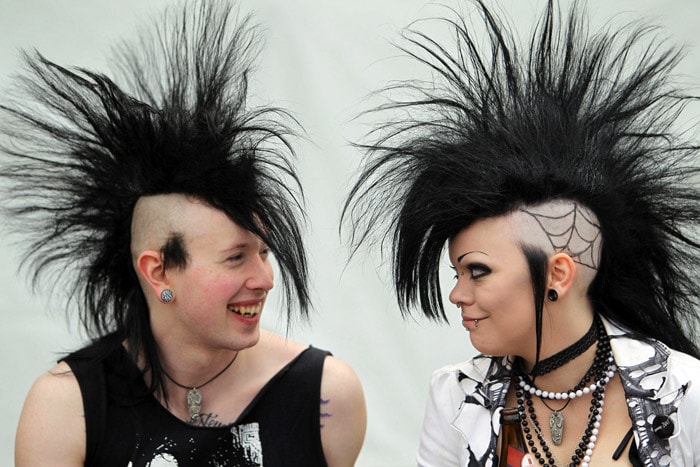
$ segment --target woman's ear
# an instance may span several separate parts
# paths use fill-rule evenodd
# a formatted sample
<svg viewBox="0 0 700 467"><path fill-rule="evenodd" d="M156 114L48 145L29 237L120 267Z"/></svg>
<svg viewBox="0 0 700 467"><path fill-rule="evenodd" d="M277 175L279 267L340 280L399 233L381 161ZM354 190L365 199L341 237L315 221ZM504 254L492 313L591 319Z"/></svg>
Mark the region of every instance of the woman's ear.
<svg viewBox="0 0 700 467"><path fill-rule="evenodd" d="M138 256L136 263L136 268L137 272L142 278L144 283L149 285L155 293L156 297L160 297L163 290L170 288L170 284L166 275L162 258L160 253L152 250L145 250Z"/></svg>
<svg viewBox="0 0 700 467"><path fill-rule="evenodd" d="M560 252L552 255L548 261L547 290L555 290L559 296L565 295L572 286L576 271L576 265L573 259L566 253Z"/></svg>

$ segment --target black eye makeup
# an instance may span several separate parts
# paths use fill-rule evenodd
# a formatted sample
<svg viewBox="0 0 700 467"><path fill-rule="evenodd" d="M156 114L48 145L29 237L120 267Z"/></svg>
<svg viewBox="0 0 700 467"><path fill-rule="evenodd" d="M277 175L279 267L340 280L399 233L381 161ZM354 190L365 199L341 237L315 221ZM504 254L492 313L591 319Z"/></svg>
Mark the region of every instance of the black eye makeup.
<svg viewBox="0 0 700 467"><path fill-rule="evenodd" d="M478 262L472 262L462 266L470 272L470 277L473 279L478 279L487 275L492 272L491 268L482 263ZM456 267L450 265L450 269L456 274L452 278L457 279L460 273Z"/></svg>
<svg viewBox="0 0 700 467"><path fill-rule="evenodd" d="M475 263L468 263L465 267L470 271L472 279L478 279L487 275L491 273L491 268L482 263L473 262Z"/></svg>

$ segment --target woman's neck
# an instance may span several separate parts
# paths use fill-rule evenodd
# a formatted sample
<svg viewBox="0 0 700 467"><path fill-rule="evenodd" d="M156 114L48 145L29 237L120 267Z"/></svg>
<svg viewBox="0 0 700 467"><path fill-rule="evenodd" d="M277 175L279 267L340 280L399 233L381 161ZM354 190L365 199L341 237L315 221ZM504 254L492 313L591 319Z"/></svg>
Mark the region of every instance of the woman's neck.
<svg viewBox="0 0 700 467"><path fill-rule="evenodd" d="M544 390L558 392L567 390L577 385L593 365L600 339L605 333L599 320L592 317L586 322L580 322L578 326L570 326L568 331L554 332L555 326L544 326L542 333L542 351L539 359L536 363L535 358L521 359L521 363L526 374L537 381L537 386Z"/></svg>

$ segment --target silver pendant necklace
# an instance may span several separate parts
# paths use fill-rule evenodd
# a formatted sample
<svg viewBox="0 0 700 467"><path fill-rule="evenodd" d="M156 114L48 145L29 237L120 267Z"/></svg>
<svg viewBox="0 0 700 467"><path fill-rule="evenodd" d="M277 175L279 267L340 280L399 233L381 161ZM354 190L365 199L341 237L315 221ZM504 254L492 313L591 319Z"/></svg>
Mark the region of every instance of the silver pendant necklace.
<svg viewBox="0 0 700 467"><path fill-rule="evenodd" d="M202 384L197 386L188 386L181 384L176 381L163 369L162 372L169 380L177 386L189 390L187 394L186 399L190 421L191 423L197 421L200 415L203 399L202 393L198 390L210 383L223 374L235 361L239 353L238 351L236 353L230 362L220 371L211 378Z"/></svg>
<svg viewBox="0 0 700 467"><path fill-rule="evenodd" d="M561 409L554 410L549 407L543 399L542 401L546 407L552 411L550 415L549 420L550 432L553 444L560 445L562 441L563 437L564 421L564 417L562 412L567 406L571 400L570 398Z"/></svg>

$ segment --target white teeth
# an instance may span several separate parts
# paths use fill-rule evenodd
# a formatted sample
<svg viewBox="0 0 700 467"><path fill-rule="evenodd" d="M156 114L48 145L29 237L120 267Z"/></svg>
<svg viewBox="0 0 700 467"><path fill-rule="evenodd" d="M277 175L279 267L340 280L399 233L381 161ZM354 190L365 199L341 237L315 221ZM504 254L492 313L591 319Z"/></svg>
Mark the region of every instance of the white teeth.
<svg viewBox="0 0 700 467"><path fill-rule="evenodd" d="M237 306L229 305L228 308L229 310L246 317L252 317L260 313L262 308L262 303L257 303L259 304L248 306Z"/></svg>

